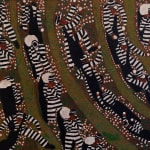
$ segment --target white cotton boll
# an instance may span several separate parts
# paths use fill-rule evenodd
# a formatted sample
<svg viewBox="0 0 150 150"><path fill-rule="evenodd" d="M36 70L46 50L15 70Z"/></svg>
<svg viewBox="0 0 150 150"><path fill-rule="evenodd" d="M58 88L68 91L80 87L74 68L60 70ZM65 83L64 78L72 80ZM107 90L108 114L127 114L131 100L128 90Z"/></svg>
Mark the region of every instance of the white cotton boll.
<svg viewBox="0 0 150 150"><path fill-rule="evenodd" d="M101 49L101 45L98 45L98 49Z"/></svg>
<svg viewBox="0 0 150 150"><path fill-rule="evenodd" d="M148 58L150 55L150 53L147 53Z"/></svg>
<svg viewBox="0 0 150 150"><path fill-rule="evenodd" d="M117 35L113 35L113 39L116 39L114 40L118 39Z"/></svg>
<svg viewBox="0 0 150 150"><path fill-rule="evenodd" d="M81 11L84 9L81 7L79 7L78 10Z"/></svg>
<svg viewBox="0 0 150 150"><path fill-rule="evenodd" d="M26 3L26 0L23 0L23 3Z"/></svg>
<svg viewBox="0 0 150 150"><path fill-rule="evenodd" d="M40 31L43 32L44 32L44 28L41 28Z"/></svg>

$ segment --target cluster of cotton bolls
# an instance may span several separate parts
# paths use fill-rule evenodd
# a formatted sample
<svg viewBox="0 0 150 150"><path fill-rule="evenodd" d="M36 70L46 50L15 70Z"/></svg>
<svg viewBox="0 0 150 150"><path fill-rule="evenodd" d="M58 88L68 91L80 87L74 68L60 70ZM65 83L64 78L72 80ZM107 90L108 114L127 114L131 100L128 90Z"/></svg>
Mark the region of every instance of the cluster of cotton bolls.
<svg viewBox="0 0 150 150"><path fill-rule="evenodd" d="M147 103L147 99L144 93L142 92L137 92L139 93L135 93L136 97L144 103L146 104Z"/></svg>
<svg viewBox="0 0 150 150"><path fill-rule="evenodd" d="M16 143L19 147L20 144L20 146L24 146L26 138L25 136L21 135L20 136Z"/></svg>

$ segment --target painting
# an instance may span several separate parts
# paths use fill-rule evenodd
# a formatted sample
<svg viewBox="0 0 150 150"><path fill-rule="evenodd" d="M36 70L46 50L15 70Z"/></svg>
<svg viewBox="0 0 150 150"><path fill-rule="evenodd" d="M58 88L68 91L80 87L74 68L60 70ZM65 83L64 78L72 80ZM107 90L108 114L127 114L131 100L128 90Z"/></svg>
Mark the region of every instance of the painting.
<svg viewBox="0 0 150 150"><path fill-rule="evenodd" d="M43 0L0 0L0 104L0 150L67 150L150 150L150 118L149 114L150 110L150 39L150 3L146 0Z"/></svg>

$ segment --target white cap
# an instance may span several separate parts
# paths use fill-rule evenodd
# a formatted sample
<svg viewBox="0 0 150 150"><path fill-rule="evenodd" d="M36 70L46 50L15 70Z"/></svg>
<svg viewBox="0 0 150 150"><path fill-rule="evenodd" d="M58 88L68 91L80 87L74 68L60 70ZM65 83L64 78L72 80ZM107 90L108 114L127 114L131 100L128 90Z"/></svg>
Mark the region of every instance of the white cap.
<svg viewBox="0 0 150 150"><path fill-rule="evenodd" d="M40 31L43 32L44 32L44 28L41 28Z"/></svg>
<svg viewBox="0 0 150 150"><path fill-rule="evenodd" d="M10 86L11 86L11 82L10 81L5 79L6 80L1 80L0 83L0 89L6 88Z"/></svg>
<svg viewBox="0 0 150 150"><path fill-rule="evenodd" d="M27 35L24 39L24 43L25 41L26 46L30 47L31 46L33 41L37 41L38 43L38 38L34 35Z"/></svg>
<svg viewBox="0 0 150 150"><path fill-rule="evenodd" d="M70 117L70 110L71 112L70 108L66 107L62 107L61 111L60 109L60 114L63 119L69 119Z"/></svg>
<svg viewBox="0 0 150 150"><path fill-rule="evenodd" d="M95 143L95 137L89 136L91 137L86 137L85 140L85 144L90 145L91 145Z"/></svg>
<svg viewBox="0 0 150 150"><path fill-rule="evenodd" d="M84 9L81 7L79 7L78 10L81 11Z"/></svg>
<svg viewBox="0 0 150 150"><path fill-rule="evenodd" d="M105 88L102 86L101 89L103 92Z"/></svg>
<svg viewBox="0 0 150 150"><path fill-rule="evenodd" d="M140 10L139 10L141 15L147 15L148 13L148 9L150 8L150 4L143 4L140 6Z"/></svg>
<svg viewBox="0 0 150 150"><path fill-rule="evenodd" d="M133 118L130 119L133 123L134 119Z"/></svg>
<svg viewBox="0 0 150 150"><path fill-rule="evenodd" d="M126 112L123 112L123 115L126 115Z"/></svg>
<svg viewBox="0 0 150 150"><path fill-rule="evenodd" d="M44 83L49 83L49 81L54 79L54 77L55 77L53 73L49 72L46 73L45 72L42 76L42 79Z"/></svg>

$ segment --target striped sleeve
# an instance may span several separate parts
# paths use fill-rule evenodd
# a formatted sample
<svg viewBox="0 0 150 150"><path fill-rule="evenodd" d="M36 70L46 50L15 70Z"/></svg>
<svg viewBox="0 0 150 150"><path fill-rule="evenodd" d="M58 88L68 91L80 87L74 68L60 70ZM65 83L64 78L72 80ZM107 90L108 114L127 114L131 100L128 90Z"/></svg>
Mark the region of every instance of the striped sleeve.
<svg viewBox="0 0 150 150"><path fill-rule="evenodd" d="M62 88L60 83L58 83L56 84L57 90L57 98L60 98L62 94Z"/></svg>
<svg viewBox="0 0 150 150"><path fill-rule="evenodd" d="M44 44L39 44L38 47L38 51L41 55L45 55L47 52L46 53L46 48Z"/></svg>
<svg viewBox="0 0 150 150"><path fill-rule="evenodd" d="M37 22L39 29L42 28L43 28L42 18L40 10L37 9Z"/></svg>
<svg viewBox="0 0 150 150"><path fill-rule="evenodd" d="M113 33L112 27L110 26L109 19L110 15L108 6L104 6L103 13L103 19L104 27L106 31L109 35L112 35Z"/></svg>
<svg viewBox="0 0 150 150"><path fill-rule="evenodd" d="M72 127L72 122L67 121L69 120L64 120L64 125L67 131L70 131Z"/></svg>
<svg viewBox="0 0 150 150"><path fill-rule="evenodd" d="M22 102L23 98L22 98L20 89L17 87L15 86L17 85L13 86L13 91L16 102L17 106L18 105Z"/></svg>
<svg viewBox="0 0 150 150"><path fill-rule="evenodd" d="M8 42L7 45L8 50L9 54L9 57L10 59L14 57L14 51L13 53L14 48L13 50L13 45L12 44Z"/></svg>
<svg viewBox="0 0 150 150"><path fill-rule="evenodd" d="M78 25L82 17L80 14L77 14L73 21L65 25L65 28L68 30L73 28Z"/></svg>
<svg viewBox="0 0 150 150"><path fill-rule="evenodd" d="M128 41L129 48L133 51L132 52L137 54L141 56L145 56L145 53L141 50L135 47L132 43Z"/></svg>
<svg viewBox="0 0 150 150"><path fill-rule="evenodd" d="M22 12L21 16L20 20L21 18L21 25L23 30L27 30L28 29L29 17L30 12L28 11L30 11L29 8L24 5L22 5L21 8Z"/></svg>
<svg viewBox="0 0 150 150"><path fill-rule="evenodd" d="M0 127L0 131L6 130L5 129L8 125L13 119L10 115L9 117L4 120Z"/></svg>
<svg viewBox="0 0 150 150"><path fill-rule="evenodd" d="M77 11L77 7L73 5L70 7L70 8L68 13L66 17L67 21L71 21L73 17Z"/></svg>
<svg viewBox="0 0 150 150"><path fill-rule="evenodd" d="M126 26L127 24L127 16L123 7L123 5L122 7L119 3L118 5L118 9L120 13L122 21L124 24L122 24Z"/></svg>
<svg viewBox="0 0 150 150"><path fill-rule="evenodd" d="M34 118L34 117L28 114L27 116L27 120L31 123L35 125L38 130L41 130L40 123L35 119Z"/></svg>
<svg viewBox="0 0 150 150"><path fill-rule="evenodd" d="M142 31L144 30L146 23L147 25L147 20L143 17L141 21L139 26L139 30Z"/></svg>
<svg viewBox="0 0 150 150"><path fill-rule="evenodd" d="M3 21L4 27L8 35L9 39L13 42L17 40L16 37L15 31L13 29L10 23L6 18L4 22Z"/></svg>
<svg viewBox="0 0 150 150"><path fill-rule="evenodd" d="M113 100L116 100L117 98L113 92L109 90L107 90L107 92L111 97Z"/></svg>
<svg viewBox="0 0 150 150"><path fill-rule="evenodd" d="M83 127L83 125L80 119L78 117L76 120L78 127L78 128L80 131Z"/></svg>
<svg viewBox="0 0 150 150"><path fill-rule="evenodd" d="M0 5L1 9L1 17L3 21L7 18L6 15L7 15L6 11L7 13L6 9L7 9L5 4L4 1L0 4L1 6Z"/></svg>

